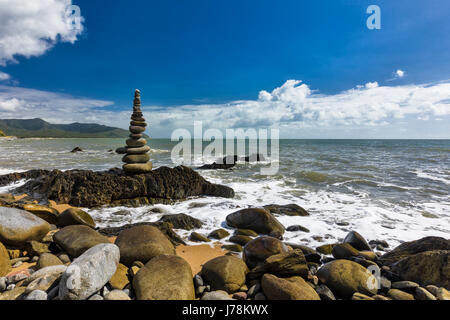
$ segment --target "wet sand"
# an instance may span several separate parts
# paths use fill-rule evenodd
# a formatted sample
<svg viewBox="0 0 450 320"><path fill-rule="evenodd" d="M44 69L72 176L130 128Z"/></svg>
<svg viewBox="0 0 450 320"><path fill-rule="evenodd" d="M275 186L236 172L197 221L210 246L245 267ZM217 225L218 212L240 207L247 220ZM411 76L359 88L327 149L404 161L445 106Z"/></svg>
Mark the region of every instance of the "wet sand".
<svg viewBox="0 0 450 320"><path fill-rule="evenodd" d="M214 243L213 247L207 244L191 246L180 245L176 247L176 254L181 257L185 259L190 265L192 269L194 275L200 272L203 264L212 259L217 257L225 255L228 251L220 248L222 244L218 243Z"/></svg>

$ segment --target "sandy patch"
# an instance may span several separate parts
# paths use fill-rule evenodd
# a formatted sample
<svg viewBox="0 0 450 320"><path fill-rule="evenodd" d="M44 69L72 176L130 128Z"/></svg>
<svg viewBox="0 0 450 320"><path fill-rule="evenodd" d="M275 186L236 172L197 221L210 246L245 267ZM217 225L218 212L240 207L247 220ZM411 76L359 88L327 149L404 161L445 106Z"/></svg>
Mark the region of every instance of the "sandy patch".
<svg viewBox="0 0 450 320"><path fill-rule="evenodd" d="M194 275L200 272L203 264L210 260L219 256L225 255L228 251L220 248L222 244L218 243L214 243L214 247L206 244L191 246L180 245L176 247L176 254L181 257L185 259L190 265L192 269Z"/></svg>

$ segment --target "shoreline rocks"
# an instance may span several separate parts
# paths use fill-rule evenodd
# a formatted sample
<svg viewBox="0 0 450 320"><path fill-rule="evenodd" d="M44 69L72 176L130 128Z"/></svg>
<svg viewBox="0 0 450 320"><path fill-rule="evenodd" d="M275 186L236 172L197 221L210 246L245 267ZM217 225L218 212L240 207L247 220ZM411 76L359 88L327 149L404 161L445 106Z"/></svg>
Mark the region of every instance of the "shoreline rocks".
<svg viewBox="0 0 450 320"><path fill-rule="evenodd" d="M33 170L25 172L8 174L0 176L0 187L24 179L30 181L12 191L19 194L29 194L40 201L52 200L58 203L71 205L77 207L89 208L106 205L113 206L127 205L132 206L145 205L157 203L169 203L195 196L209 196L229 198L233 198L235 194L233 189L226 186L214 184L207 181L195 171L185 166L180 166L173 168L161 167L144 174L128 175L121 169L112 169L108 171L97 172L88 170L72 170L64 171Z"/></svg>

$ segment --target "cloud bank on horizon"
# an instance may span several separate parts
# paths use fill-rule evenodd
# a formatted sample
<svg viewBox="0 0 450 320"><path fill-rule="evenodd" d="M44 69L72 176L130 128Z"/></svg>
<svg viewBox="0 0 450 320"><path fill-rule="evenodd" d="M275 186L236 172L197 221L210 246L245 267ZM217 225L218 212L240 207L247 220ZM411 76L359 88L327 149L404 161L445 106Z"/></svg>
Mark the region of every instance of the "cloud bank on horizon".
<svg viewBox="0 0 450 320"><path fill-rule="evenodd" d="M67 14L67 8L72 4L72 0L46 0L42 1L18 0L0 0L0 66L4 66L8 63L17 63L17 56L22 56L28 58L42 55L59 42L65 42L74 43L79 35L83 32L83 27L82 23L78 29L73 28L71 19Z"/></svg>
<svg viewBox="0 0 450 320"><path fill-rule="evenodd" d="M301 130L337 130L357 128L361 130L384 127L399 121L406 121L412 117L416 120L425 121L441 121L450 115L450 82L445 82L430 84L394 86L381 86L376 82L370 82L364 85L332 95L325 95L313 90L306 84L298 80L288 80L281 86L270 91L261 90L257 100L234 101L221 104L182 105L169 107L153 106L143 106L151 125L150 130L168 138L172 131L178 128L190 128L194 121L202 121L204 128L279 128L282 136L293 138L301 138ZM1 118L30 118L39 117L54 123L93 122L124 127L128 126L130 110L114 111L108 108L114 102L83 98L79 98L56 93L2 85L0 89L0 106ZM142 100L145 102L145 91Z"/></svg>

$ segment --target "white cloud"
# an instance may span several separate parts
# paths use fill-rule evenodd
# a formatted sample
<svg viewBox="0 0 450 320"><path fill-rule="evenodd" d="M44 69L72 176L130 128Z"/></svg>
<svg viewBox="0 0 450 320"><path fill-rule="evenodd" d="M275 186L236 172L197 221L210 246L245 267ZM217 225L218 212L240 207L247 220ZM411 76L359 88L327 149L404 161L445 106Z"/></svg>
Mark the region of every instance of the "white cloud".
<svg viewBox="0 0 450 320"><path fill-rule="evenodd" d="M51 49L58 41L74 43L77 39L77 36L82 33L83 29L82 23L80 23L80 28L74 29L72 25L72 20L66 12L67 8L72 4L72 0L0 0L0 65L5 65L9 62L17 62L16 57L23 56L27 58L44 54L47 50Z"/></svg>
<svg viewBox="0 0 450 320"><path fill-rule="evenodd" d="M73 97L69 95L18 87L4 86L0 85L0 118L41 118L50 122L57 123L86 122L100 122L104 123L105 121L100 121L104 112L101 108L114 104L113 102L86 98ZM106 122L113 119L105 117ZM86 121L91 118L98 121ZM116 112L113 117L117 117Z"/></svg>
<svg viewBox="0 0 450 320"><path fill-rule="evenodd" d="M0 100L0 111L9 112L13 112L15 111L22 106L23 106L23 101L19 100L15 98L11 98L13 99L4 100Z"/></svg>
<svg viewBox="0 0 450 320"><path fill-rule="evenodd" d="M8 79L10 79L10 75L1 71L0 72L0 81L10 80Z"/></svg>
<svg viewBox="0 0 450 320"><path fill-rule="evenodd" d="M379 86L378 82L374 81L376 82L370 82L365 84L365 88L370 89L379 87Z"/></svg>
<svg viewBox="0 0 450 320"><path fill-rule="evenodd" d="M395 76L398 78L403 78L405 76L405 72L399 69L395 72Z"/></svg>
<svg viewBox="0 0 450 320"><path fill-rule="evenodd" d="M401 128L409 128L408 133L423 136L423 123L429 123L430 129L440 137L450 138L450 130L443 124L437 125L436 119L449 119L450 113L450 82L416 85L392 86L380 86L374 82L335 94L324 95L313 90L306 84L296 80L289 80L280 87L270 91L261 91L257 100L232 101L228 103L173 106L172 107L150 106L142 107L152 136L168 137L174 129L181 128L191 129L194 121L202 121L204 128L257 128L278 127L283 137L349 137L364 137L375 132L373 137L390 137L389 134ZM128 107L119 112L108 110L105 106L113 105L110 101L74 97L57 93L0 85L0 118L30 118L39 117L54 123L93 122L127 128L132 110ZM146 101L145 90L142 95L144 106Z"/></svg>
<svg viewBox="0 0 450 320"><path fill-rule="evenodd" d="M261 91L257 100L238 101L222 104L187 105L167 108L153 107L144 108L151 117L154 126L164 128L170 127L174 128L183 127L194 121L203 121L205 127L227 128L246 127L263 127L278 126L288 131L292 128L341 128L385 126L398 119L402 119L410 115L423 118L427 116L443 116L450 115L450 83L443 83L428 85L380 86L375 82L336 94L326 95L315 93L306 85L299 81L289 80L280 87L275 89L271 92Z"/></svg>

